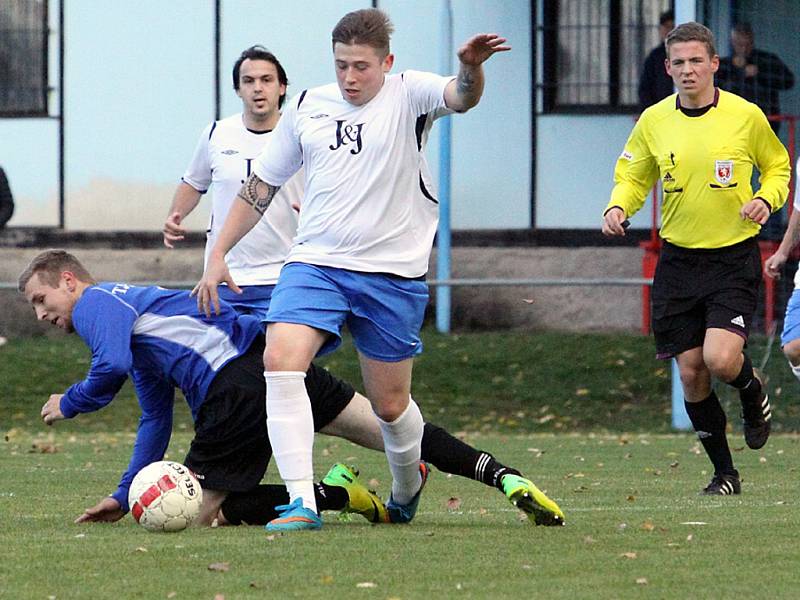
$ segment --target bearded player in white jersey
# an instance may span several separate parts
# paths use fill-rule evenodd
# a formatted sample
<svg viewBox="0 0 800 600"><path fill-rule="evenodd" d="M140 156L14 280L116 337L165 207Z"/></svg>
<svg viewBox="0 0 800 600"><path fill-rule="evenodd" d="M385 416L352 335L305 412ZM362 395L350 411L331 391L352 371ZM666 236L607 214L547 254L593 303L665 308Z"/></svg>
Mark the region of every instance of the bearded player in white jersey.
<svg viewBox="0 0 800 600"><path fill-rule="evenodd" d="M287 74L276 56L261 46L253 46L243 51L232 68L234 88L242 101L242 112L211 124L204 128L191 161L176 191L163 231L165 246L172 248L184 239L186 232L180 223L198 204L203 194L211 188L213 192L212 214L206 251L207 256L242 183L250 174L252 162L277 124L288 84ZM240 313L265 318L273 289L297 228L297 211L291 207L302 200L302 181L296 174L290 187L283 187L270 208L257 224L225 257L238 292L226 286L219 289L219 295ZM565 517L558 506L517 470L498 461L489 453L470 446L435 424L425 423L422 444L422 458L444 472L479 481L500 491L536 525L561 525ZM337 419L329 427L335 435L356 436L357 442L378 449L384 449L379 426L366 398L343 383L342 388L352 392ZM264 524L275 517L270 486L260 486L247 492L230 495L224 503L225 515L220 514L221 522ZM306 375L305 383L313 404L319 391L327 388L320 379L321 370L311 368ZM358 487L358 480L349 482L350 487ZM352 497L367 498L351 492Z"/></svg>
<svg viewBox="0 0 800 600"><path fill-rule="evenodd" d="M388 76L394 59L388 48L393 27L382 10L366 9L346 14L335 27L332 38L337 84L307 90L291 101L253 166L253 173L244 185L209 256L205 275L194 291L203 310L218 310L217 283L235 284L225 264L225 253L260 220L283 184L304 165L305 189L297 236L273 294L267 318L266 368L268 429L278 467L292 501L282 515L266 526L271 530L318 529L321 525L313 498L313 419L303 377L315 355L333 350L341 342L341 326L346 322L358 350L365 387L379 421L393 481L388 510L392 522L408 522L414 517L428 469L419 461L424 419L410 394L413 357L422 350L419 335L428 295L424 278L438 218L438 207L422 148L433 118L452 111L463 112L478 104L484 86L482 64L496 52L510 50L504 39L490 33L473 36L459 49L460 71L455 78L411 71Z"/></svg>

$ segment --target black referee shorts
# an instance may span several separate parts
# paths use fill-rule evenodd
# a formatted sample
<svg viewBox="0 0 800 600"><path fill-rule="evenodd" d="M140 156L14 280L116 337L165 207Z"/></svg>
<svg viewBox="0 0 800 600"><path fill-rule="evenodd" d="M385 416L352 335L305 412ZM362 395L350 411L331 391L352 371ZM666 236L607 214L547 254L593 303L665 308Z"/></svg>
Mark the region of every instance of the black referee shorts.
<svg viewBox="0 0 800 600"><path fill-rule="evenodd" d="M204 488L227 491L247 491L261 482L272 454L266 424L266 387L263 364L264 338L260 335L246 353L231 361L221 369L213 381L195 422L195 436L184 462L197 476ZM355 391L350 385L333 377L325 369L312 364L304 380L311 401L315 431L319 430L335 419L353 398Z"/></svg>
<svg viewBox="0 0 800 600"><path fill-rule="evenodd" d="M669 358L693 348L702 346L708 328L719 328L729 330L747 339L757 305L761 273L761 261L759 248L755 237L731 246L717 249L686 249L664 242L654 278L652 293L652 324L656 345L657 359Z"/></svg>

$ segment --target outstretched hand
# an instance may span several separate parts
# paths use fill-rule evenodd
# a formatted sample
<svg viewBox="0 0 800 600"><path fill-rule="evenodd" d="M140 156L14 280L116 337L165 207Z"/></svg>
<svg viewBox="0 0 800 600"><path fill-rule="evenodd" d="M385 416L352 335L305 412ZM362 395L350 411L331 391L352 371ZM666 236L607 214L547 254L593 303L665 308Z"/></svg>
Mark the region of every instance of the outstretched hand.
<svg viewBox="0 0 800 600"><path fill-rule="evenodd" d="M477 34L472 37L463 44L458 50L457 55L460 62L466 65L478 66L487 60L496 52L503 52L511 50L511 46L504 45L507 40L495 34Z"/></svg>
<svg viewBox="0 0 800 600"><path fill-rule="evenodd" d="M210 318L212 307L216 315L220 315L220 304L218 290L219 284L226 283L230 289L237 293L241 293L241 289L237 286L232 277L224 260L216 258L212 254L209 258L205 271L201 279L191 292L191 296L197 296L197 304L199 312L200 311Z"/></svg>
<svg viewBox="0 0 800 600"><path fill-rule="evenodd" d="M121 519L125 513L117 500L111 497L106 497L93 507L86 509L83 514L75 519L74 523L91 522L115 522Z"/></svg>

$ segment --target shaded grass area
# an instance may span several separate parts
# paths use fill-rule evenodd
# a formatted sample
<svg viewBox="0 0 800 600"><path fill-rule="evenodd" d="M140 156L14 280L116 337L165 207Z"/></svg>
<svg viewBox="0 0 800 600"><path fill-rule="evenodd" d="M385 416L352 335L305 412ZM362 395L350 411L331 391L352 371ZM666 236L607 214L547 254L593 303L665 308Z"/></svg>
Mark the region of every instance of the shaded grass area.
<svg viewBox="0 0 800 600"><path fill-rule="evenodd" d="M741 497L700 497L696 491L710 479L707 460L692 435L535 434L531 435L470 434L466 439L527 473L566 511L566 528L532 528L499 492L480 484L434 472L423 494L418 516L410 526L372 526L359 517L347 523L326 512L323 531L269 537L260 527L220 528L159 535L146 532L128 517L115 524L71 524L74 517L112 490L128 459L131 433L73 433L58 426L42 434L13 430L0 445L0 509L4 523L0 530L0 598L177 598L349 598L652 598L733 597L795 598L800 549L796 541L800 516L796 499L800 491L796 462L800 437L775 435L763 450L734 452L744 482ZM385 498L390 480L382 455L320 436L316 446L316 473L321 475L335 459L354 463ZM177 434L170 448L170 456L179 460L189 443L189 434ZM730 444L741 446L741 437L733 436Z"/></svg>
<svg viewBox="0 0 800 600"><path fill-rule="evenodd" d="M423 333L425 350L415 363L413 394L428 419L454 431L551 432L583 430L668 432L670 427L670 364L654 358L652 339L640 335L494 332L445 336L427 328ZM39 409L51 393L61 393L70 384L80 379L89 367L89 353L77 336L14 339L0 349L0 379L3 383L0 428L39 428ZM775 431L800 431L800 405L795 399L800 389L775 343L771 349L766 369L772 395ZM117 431L135 427L139 410L129 384L109 407L92 416L61 425L67 430ZM356 356L351 344L346 340L341 349L320 361L335 374L362 389ZM738 430L738 398L723 385L718 392L726 406L733 430ZM756 365L764 360L766 339L754 336L749 351ZM176 427L186 429L192 425L184 402L176 403Z"/></svg>

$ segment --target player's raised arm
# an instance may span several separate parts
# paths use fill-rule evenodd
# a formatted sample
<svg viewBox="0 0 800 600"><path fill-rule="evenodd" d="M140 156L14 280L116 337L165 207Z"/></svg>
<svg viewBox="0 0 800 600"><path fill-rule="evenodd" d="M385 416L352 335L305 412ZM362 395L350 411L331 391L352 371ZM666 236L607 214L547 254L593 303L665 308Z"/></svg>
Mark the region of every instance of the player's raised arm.
<svg viewBox="0 0 800 600"><path fill-rule="evenodd" d="M225 282L234 292L241 293L240 288L235 284L225 263L224 256L247 233L252 229L266 211L280 188L264 182L255 174L251 174L239 192L236 201L232 205L216 242L210 253L203 277L192 291L192 295L197 295L198 309L210 316L212 306L217 315L220 311L219 299L217 288L220 283Z"/></svg>
<svg viewBox="0 0 800 600"><path fill-rule="evenodd" d="M183 240L186 234L186 230L182 226L183 219L193 211L198 204L202 194L192 186L182 181L176 189L168 216L162 229L164 245L169 248L174 248L175 243Z"/></svg>
<svg viewBox="0 0 800 600"><path fill-rule="evenodd" d="M456 78L446 86L444 96L447 107L458 112L464 112L477 105L482 95L484 86L484 76L482 64L497 52L503 52L511 50L511 46L505 45L506 39L494 34L477 34L465 42L459 49L457 53L460 63L459 73Z"/></svg>

